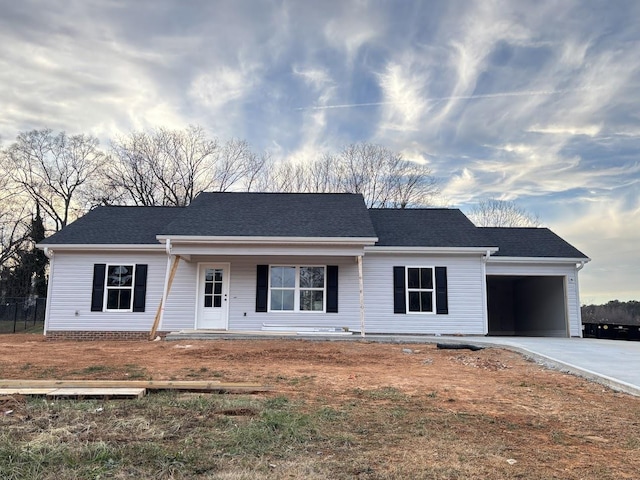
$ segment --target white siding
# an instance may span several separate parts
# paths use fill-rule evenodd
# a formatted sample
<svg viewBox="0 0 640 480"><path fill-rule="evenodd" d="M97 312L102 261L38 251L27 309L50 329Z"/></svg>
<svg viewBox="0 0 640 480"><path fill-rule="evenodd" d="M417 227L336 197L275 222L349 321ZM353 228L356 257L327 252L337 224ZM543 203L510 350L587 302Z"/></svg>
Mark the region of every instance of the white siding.
<svg viewBox="0 0 640 480"><path fill-rule="evenodd" d="M71 253L56 251L54 255L53 269L51 273L51 287L48 302L48 319L47 330L134 331L149 331L153 323L158 304L162 295L166 264L166 256L162 253L103 253L99 252ZM148 264L147 281L146 304L145 312L91 312L91 304L93 269L95 263L122 264Z"/></svg>
<svg viewBox="0 0 640 480"><path fill-rule="evenodd" d="M255 257L220 256L203 256L197 258L193 257L189 263L182 261L179 266L169 298L160 330L195 329L197 277L197 262L213 263L217 262L230 264L229 317L229 330L261 330L263 323L295 326L304 325L319 327L347 327L351 329L359 328L359 302L357 265L354 257L337 257L315 256L294 257L290 256ZM256 312L256 273L258 264L301 265L338 265L339 284L338 295L338 313L292 312Z"/></svg>
<svg viewBox="0 0 640 480"><path fill-rule="evenodd" d="M519 263L493 263L489 261L486 266L486 275L513 275L536 276L561 276L565 278L566 303L569 322L569 333L571 337L582 337L582 331L578 285L578 271L575 264L541 264Z"/></svg>
<svg viewBox="0 0 640 480"><path fill-rule="evenodd" d="M364 277L366 333L446 334L482 335L486 333L482 264L480 256L408 255L386 254L372 254L365 256L363 265ZM393 291L393 266L440 266L447 267L448 292L448 314L394 314Z"/></svg>
<svg viewBox="0 0 640 480"><path fill-rule="evenodd" d="M198 262L221 262L230 264L229 330L260 330L264 323L298 326L303 325L322 327L347 327L352 330L360 330L360 321L357 264L353 256L210 256L192 257L190 261L181 260L168 299L161 331L195 328L195 321ZM366 333L453 334L481 335L486 333L483 265L480 257L465 255L367 254L363 261L366 326ZM63 330L150 331L162 294L167 259L164 252L118 253L83 252L57 252L53 261L46 330ZM339 313L255 312L256 268L257 264L314 265L339 265ZM90 312L93 270L94 263L127 264L148 264L146 312ZM393 314L393 266L447 266L449 313L444 315L428 314ZM556 275L565 277L570 336L582 336L576 265L545 265L489 262L486 266L486 275Z"/></svg>

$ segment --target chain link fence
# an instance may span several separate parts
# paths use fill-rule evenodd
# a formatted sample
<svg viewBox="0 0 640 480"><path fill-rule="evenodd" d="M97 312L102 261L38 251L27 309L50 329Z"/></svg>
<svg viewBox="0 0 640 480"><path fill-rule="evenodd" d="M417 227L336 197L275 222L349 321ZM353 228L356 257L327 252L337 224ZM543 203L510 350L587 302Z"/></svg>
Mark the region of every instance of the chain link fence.
<svg viewBox="0 0 640 480"><path fill-rule="evenodd" d="M27 331L33 331L44 328L44 324L46 305L46 298L8 298L0 303L0 333L17 333Z"/></svg>

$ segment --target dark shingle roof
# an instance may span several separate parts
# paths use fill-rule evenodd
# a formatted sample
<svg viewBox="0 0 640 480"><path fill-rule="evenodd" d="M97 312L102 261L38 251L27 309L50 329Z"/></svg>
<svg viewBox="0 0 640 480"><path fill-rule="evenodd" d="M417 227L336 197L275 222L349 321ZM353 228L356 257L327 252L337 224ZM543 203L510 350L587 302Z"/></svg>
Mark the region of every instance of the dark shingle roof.
<svg viewBox="0 0 640 480"><path fill-rule="evenodd" d="M412 246L435 247L488 247L496 245L485 238L468 218L459 209L434 209L369 209L370 215L379 240L376 246Z"/></svg>
<svg viewBox="0 0 640 480"><path fill-rule="evenodd" d="M42 241L41 245L142 244L159 244L156 235L297 237L378 237L377 246L420 247L500 247L495 256L567 258L587 258L584 254L546 228L478 228L458 209L366 209L362 195L346 194L215 193L202 193L187 207L98 207L52 236Z"/></svg>
<svg viewBox="0 0 640 480"><path fill-rule="evenodd" d="M547 228L516 228L484 227L479 229L486 237L499 247L499 251L493 255L497 256L524 257L572 258L582 258L587 259L588 257Z"/></svg>
<svg viewBox="0 0 640 480"><path fill-rule="evenodd" d="M230 193L201 193L173 222L156 232L161 235L222 236L305 237L375 237L376 233L367 212L363 197L355 194L313 194L291 193Z"/></svg>
<svg viewBox="0 0 640 480"><path fill-rule="evenodd" d="M40 243L44 245L79 244L158 244L156 234L175 218L179 212L184 211L184 207L144 207L122 206L102 206L93 210Z"/></svg>

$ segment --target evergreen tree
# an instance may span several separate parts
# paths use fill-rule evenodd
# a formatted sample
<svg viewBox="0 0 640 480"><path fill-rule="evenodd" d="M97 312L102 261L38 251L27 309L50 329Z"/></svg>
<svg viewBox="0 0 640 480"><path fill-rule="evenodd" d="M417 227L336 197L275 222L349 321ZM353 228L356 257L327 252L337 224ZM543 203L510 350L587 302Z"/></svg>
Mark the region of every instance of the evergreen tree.
<svg viewBox="0 0 640 480"><path fill-rule="evenodd" d="M47 289L46 269L48 260L43 251L39 250L35 245L45 238L45 230L39 207L36 203L36 213L31 222L26 242L22 248L17 252L14 266L3 270L0 280L2 284L2 290L5 298L46 297Z"/></svg>

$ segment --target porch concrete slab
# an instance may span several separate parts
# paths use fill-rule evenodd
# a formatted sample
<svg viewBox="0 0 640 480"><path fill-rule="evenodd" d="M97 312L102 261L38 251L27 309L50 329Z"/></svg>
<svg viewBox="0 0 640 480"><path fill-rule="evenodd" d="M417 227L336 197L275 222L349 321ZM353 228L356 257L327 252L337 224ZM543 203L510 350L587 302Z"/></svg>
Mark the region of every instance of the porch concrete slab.
<svg viewBox="0 0 640 480"><path fill-rule="evenodd" d="M469 336L384 335L370 334L364 337L356 333L345 336L287 334L265 334L265 332L188 332L182 334L174 333L167 336L166 340L201 339L252 339L279 338L302 339L317 341L361 341L404 344L417 343L450 343L502 348L515 351L545 366L577 375L619 391L640 396L640 342L584 338Z"/></svg>

